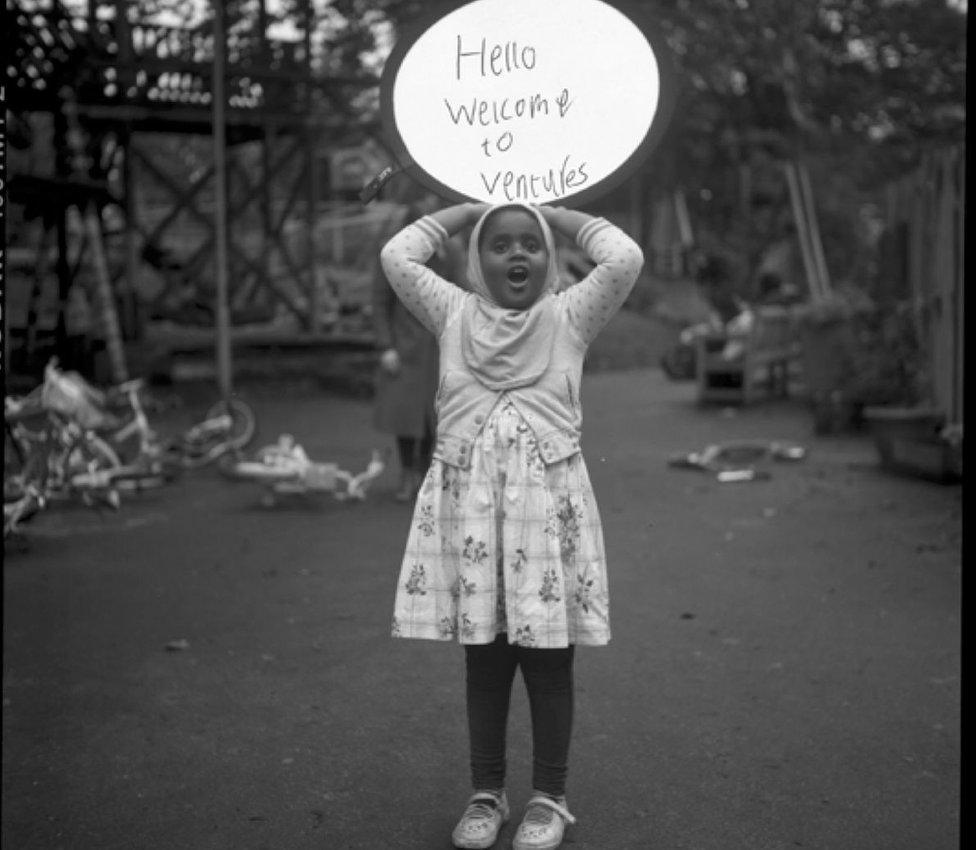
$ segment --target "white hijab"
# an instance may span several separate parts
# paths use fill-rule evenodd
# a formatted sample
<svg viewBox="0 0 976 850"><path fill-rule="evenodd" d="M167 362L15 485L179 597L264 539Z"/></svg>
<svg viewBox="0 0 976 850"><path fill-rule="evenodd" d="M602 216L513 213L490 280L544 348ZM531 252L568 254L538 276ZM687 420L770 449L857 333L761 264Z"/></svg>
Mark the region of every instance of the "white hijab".
<svg viewBox="0 0 976 850"><path fill-rule="evenodd" d="M554 236L548 224L535 207L521 203L507 203L490 208L476 223L469 241L467 278L475 297L467 300L462 313L461 336L462 352L466 365L481 383L491 390L500 391L529 385L535 382L548 367L555 335L556 319L554 294L558 287L558 271ZM502 307L496 303L486 284L480 260L479 241L486 219L504 207L525 210L537 220L548 252L548 266L544 286L537 300L526 310L515 310Z"/></svg>

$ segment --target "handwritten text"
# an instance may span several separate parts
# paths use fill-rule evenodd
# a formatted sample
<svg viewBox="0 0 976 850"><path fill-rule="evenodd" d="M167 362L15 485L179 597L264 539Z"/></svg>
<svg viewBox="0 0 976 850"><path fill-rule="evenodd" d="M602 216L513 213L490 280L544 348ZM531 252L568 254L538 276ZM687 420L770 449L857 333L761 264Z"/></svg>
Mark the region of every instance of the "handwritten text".
<svg viewBox="0 0 976 850"><path fill-rule="evenodd" d="M512 171L498 171L490 175L481 172L480 177L489 195L494 197L498 191L502 191L507 201L522 200L531 201L548 196L563 196L570 190L585 184L589 178L585 162L581 162L574 168L569 167L570 155L566 155L558 169L551 168L545 173L516 173Z"/></svg>
<svg viewBox="0 0 976 850"><path fill-rule="evenodd" d="M461 35L457 35L456 66L456 79L460 80L462 76L462 63L464 59L466 68L471 66L470 60L477 56L476 66L482 78L490 75L497 76L517 70L525 69L530 70L536 66L536 51L530 44L520 48L516 42L510 41L503 44L494 44L489 48L486 39L482 37L479 50L463 51Z"/></svg>

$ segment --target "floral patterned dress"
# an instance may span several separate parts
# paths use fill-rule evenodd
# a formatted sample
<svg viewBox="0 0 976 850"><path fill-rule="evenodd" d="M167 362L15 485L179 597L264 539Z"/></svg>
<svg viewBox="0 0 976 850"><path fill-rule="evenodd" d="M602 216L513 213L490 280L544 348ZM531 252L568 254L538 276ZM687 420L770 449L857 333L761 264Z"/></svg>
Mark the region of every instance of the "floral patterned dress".
<svg viewBox="0 0 976 850"><path fill-rule="evenodd" d="M601 523L585 464L579 453L547 467L540 456L535 437L505 393L499 399L474 446L470 468L463 470L434 459L418 495L397 588L392 630L393 636L458 641L464 644L490 643L500 633L507 633L510 642L538 648L607 644L610 639L607 574Z"/></svg>

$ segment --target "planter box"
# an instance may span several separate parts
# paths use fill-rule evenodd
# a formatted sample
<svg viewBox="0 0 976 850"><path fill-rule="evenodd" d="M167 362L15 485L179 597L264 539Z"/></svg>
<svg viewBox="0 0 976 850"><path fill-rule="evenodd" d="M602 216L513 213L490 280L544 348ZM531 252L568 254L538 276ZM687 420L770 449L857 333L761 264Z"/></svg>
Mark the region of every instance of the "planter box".
<svg viewBox="0 0 976 850"><path fill-rule="evenodd" d="M882 468L894 473L910 475L941 483L954 483L961 480L962 472L961 446L952 444L939 435L945 424L945 416L939 410L925 408L866 407L863 414L873 434Z"/></svg>

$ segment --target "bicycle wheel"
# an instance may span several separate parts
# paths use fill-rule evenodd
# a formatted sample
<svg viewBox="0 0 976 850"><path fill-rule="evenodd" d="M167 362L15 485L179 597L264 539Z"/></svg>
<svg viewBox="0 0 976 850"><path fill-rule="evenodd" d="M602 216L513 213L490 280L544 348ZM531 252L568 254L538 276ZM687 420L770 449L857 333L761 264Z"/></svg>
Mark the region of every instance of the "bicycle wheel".
<svg viewBox="0 0 976 850"><path fill-rule="evenodd" d="M11 535L19 531L21 525L29 521L43 506L43 502L34 489L28 489L19 498L8 500L5 496L4 507L4 519L3 536L5 541Z"/></svg>
<svg viewBox="0 0 976 850"><path fill-rule="evenodd" d="M5 423L5 441L3 462L4 466L4 489L6 494L8 487L8 481L15 481L23 478L23 471L26 464L26 456L24 448L16 438L9 423Z"/></svg>
<svg viewBox="0 0 976 850"><path fill-rule="evenodd" d="M50 428L44 410L29 412L24 412L10 418L5 417L4 477L18 477L27 465L29 458L43 452L42 449L48 445L50 440Z"/></svg>
<svg viewBox="0 0 976 850"><path fill-rule="evenodd" d="M229 453L238 453L252 441L256 430L255 416L250 406L236 398L226 402L217 402L207 411L204 421L185 431L180 444L181 462L184 468L199 468Z"/></svg>
<svg viewBox="0 0 976 850"><path fill-rule="evenodd" d="M4 539L17 530L19 525L25 523L43 507L48 487L48 462L45 449L41 446L31 445L22 463L8 464L5 457L4 484Z"/></svg>
<svg viewBox="0 0 976 850"><path fill-rule="evenodd" d="M232 398L226 401L222 400L212 405L206 414L206 419L212 419L225 414L229 414L231 418L231 426L222 436L222 441L227 444L225 451L231 449L242 449L249 445L256 433L256 419L253 409L245 402L237 398Z"/></svg>

